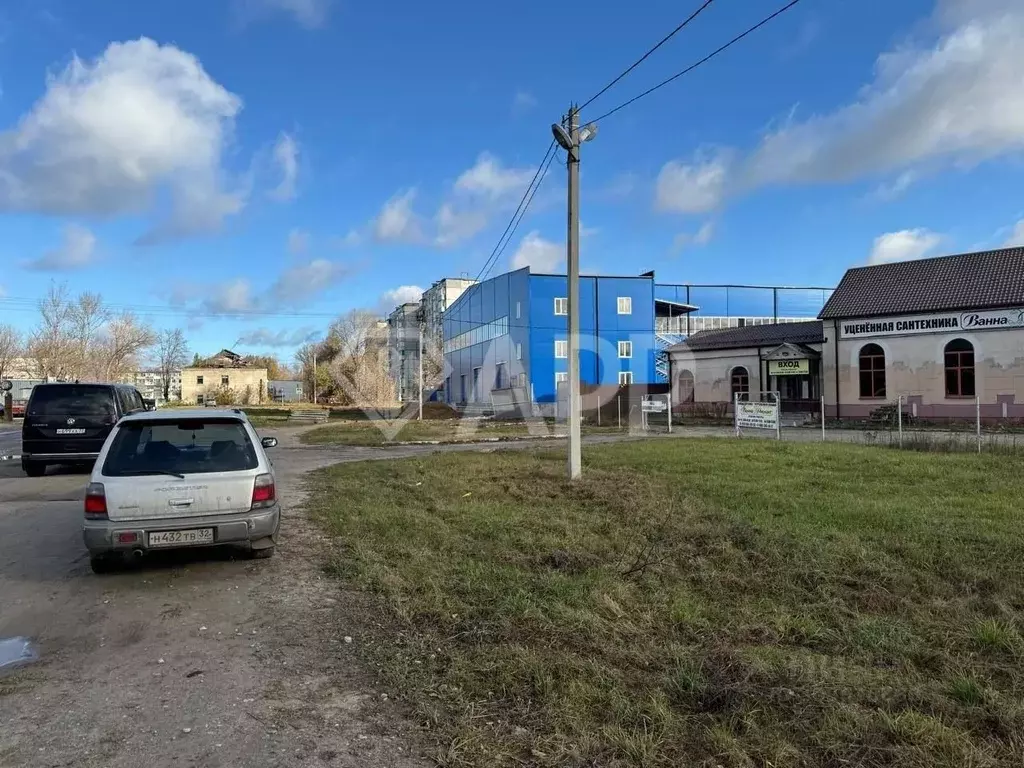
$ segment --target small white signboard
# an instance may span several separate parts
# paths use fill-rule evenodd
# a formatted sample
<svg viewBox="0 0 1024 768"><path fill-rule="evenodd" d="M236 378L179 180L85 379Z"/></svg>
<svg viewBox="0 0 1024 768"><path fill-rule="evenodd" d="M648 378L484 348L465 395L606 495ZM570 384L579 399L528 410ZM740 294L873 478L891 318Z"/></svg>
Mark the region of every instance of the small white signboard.
<svg viewBox="0 0 1024 768"><path fill-rule="evenodd" d="M735 415L737 429L747 428L752 429L760 429L776 431L779 426L779 408L778 403L757 402L747 402L738 400L736 404Z"/></svg>
<svg viewBox="0 0 1024 768"><path fill-rule="evenodd" d="M642 411L646 413L662 413L668 410L668 404L666 400L655 400L643 400L641 404Z"/></svg>

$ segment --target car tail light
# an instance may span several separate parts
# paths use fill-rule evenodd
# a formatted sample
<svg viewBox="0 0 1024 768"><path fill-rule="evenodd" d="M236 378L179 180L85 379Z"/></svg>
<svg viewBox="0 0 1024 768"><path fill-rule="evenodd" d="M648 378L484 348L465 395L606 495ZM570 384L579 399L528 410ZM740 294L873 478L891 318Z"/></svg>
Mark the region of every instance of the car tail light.
<svg viewBox="0 0 1024 768"><path fill-rule="evenodd" d="M97 483L90 483L87 487L84 506L85 519L108 519L108 513L105 495L105 490L103 484Z"/></svg>
<svg viewBox="0 0 1024 768"><path fill-rule="evenodd" d="M259 474L255 479L252 497L251 508L253 509L269 507L273 506L276 500L276 489L273 476L269 474Z"/></svg>

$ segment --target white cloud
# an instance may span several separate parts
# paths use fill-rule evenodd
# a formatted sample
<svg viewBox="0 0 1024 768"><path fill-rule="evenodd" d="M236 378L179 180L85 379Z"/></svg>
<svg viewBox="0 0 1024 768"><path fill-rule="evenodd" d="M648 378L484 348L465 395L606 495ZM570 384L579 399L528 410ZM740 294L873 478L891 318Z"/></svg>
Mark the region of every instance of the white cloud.
<svg viewBox="0 0 1024 768"><path fill-rule="evenodd" d="M921 28L939 31L936 39L901 44L877 58L873 79L848 103L830 112L799 120L792 116L767 134L756 149L728 164L724 180L716 167L699 164L673 166L668 177L711 192L687 195L684 188L677 204L672 193L658 199L662 209L687 212L709 210L716 199L771 185L846 183L862 179L896 174L895 180L883 186L882 195L903 192L915 178L914 173L951 166L968 167L985 160L1024 151L1024 45L1024 4L1016 0L941 0L931 25Z"/></svg>
<svg viewBox="0 0 1024 768"><path fill-rule="evenodd" d="M347 234L342 237L336 237L332 239L331 244L337 248L351 248L356 247L362 244L365 238L363 233L355 229L351 229Z"/></svg>
<svg viewBox="0 0 1024 768"><path fill-rule="evenodd" d="M300 306L318 293L332 286L350 274L352 270L349 265L324 259L317 259L293 266L285 270L270 287L260 303L270 307L289 307Z"/></svg>
<svg viewBox="0 0 1024 768"><path fill-rule="evenodd" d="M55 272L81 269L93 263L96 249L96 236L88 229L76 224L70 224L64 227L62 234L62 245L58 248L47 252L41 258L24 263L24 268L37 271L51 271Z"/></svg>
<svg viewBox="0 0 1024 768"><path fill-rule="evenodd" d="M136 41L113 43L93 62L74 58L63 71L48 77L46 91L14 128L0 133L0 210L63 215L113 215L146 212L159 192L167 191L172 210L147 238L152 241L216 229L225 217L238 212L245 205L245 192L225 190L222 155L243 102L212 79L195 56L170 45L160 45L143 37Z"/></svg>
<svg viewBox="0 0 1024 768"><path fill-rule="evenodd" d="M729 154L724 151L699 150L690 164L670 160L660 171L656 185L656 208L661 211L688 213L704 213L717 208L724 194L730 161Z"/></svg>
<svg viewBox="0 0 1024 768"><path fill-rule="evenodd" d="M301 26L311 29L321 27L326 23L331 5L334 0L238 0L240 9L244 16L250 17L264 15L271 12L284 12L290 14Z"/></svg>
<svg viewBox="0 0 1024 768"><path fill-rule="evenodd" d="M422 287L414 285L403 285L382 294L380 301L381 306L387 311L405 303L415 303L420 301L424 290Z"/></svg>
<svg viewBox="0 0 1024 768"><path fill-rule="evenodd" d="M306 306L324 292L352 273L352 266L323 259L316 259L287 267L266 290L256 290L248 278L241 277L218 284L210 284L195 282L183 282L173 285L164 294L170 304L178 306L190 306L210 314L232 316L244 316L248 314L278 311Z"/></svg>
<svg viewBox="0 0 1024 768"><path fill-rule="evenodd" d="M387 201L378 216L373 223L373 232L375 239L381 242L420 243L425 239L419 217L412 208L412 203L418 193L414 187L404 192L397 194Z"/></svg>
<svg viewBox="0 0 1024 768"><path fill-rule="evenodd" d="M453 246L472 238L487 226L489 217L486 211L474 209L457 209L450 203L446 202L441 205L436 216L437 233L435 243L440 247L446 247Z"/></svg>
<svg viewBox="0 0 1024 768"><path fill-rule="evenodd" d="M713 238L715 227L713 220L708 220L700 227L696 233L678 233L673 240L672 249L672 253L678 253L690 246L702 246L707 244Z"/></svg>
<svg viewBox="0 0 1024 768"><path fill-rule="evenodd" d="M303 327L295 329L274 331L266 328L259 328L245 333L239 338L238 345L250 347L269 347L273 348L288 347L296 347L315 340L320 336L319 331L310 327Z"/></svg>
<svg viewBox="0 0 1024 768"><path fill-rule="evenodd" d="M290 231L287 240L287 249L290 254L295 255L300 255L306 253L309 248L310 236L307 231L296 228Z"/></svg>
<svg viewBox="0 0 1024 768"><path fill-rule="evenodd" d="M564 263L566 252L565 245L543 239L537 231L531 231L522 240L511 260L511 268L514 270L529 266L534 273L549 273L556 272Z"/></svg>
<svg viewBox="0 0 1024 768"><path fill-rule="evenodd" d="M520 89L514 94L512 110L514 115L522 115L530 111L537 106L537 100L530 92Z"/></svg>
<svg viewBox="0 0 1024 768"><path fill-rule="evenodd" d="M293 200L296 196L296 188L298 173L298 164L299 146L295 140L290 134L282 132L279 137L273 149L273 159L281 174L281 179L277 187L269 192L270 197L279 201Z"/></svg>
<svg viewBox="0 0 1024 768"><path fill-rule="evenodd" d="M1024 219L1020 219L1014 226L1012 232L1008 238L1003 244L1003 247L1013 247L1024 246Z"/></svg>
<svg viewBox="0 0 1024 768"><path fill-rule="evenodd" d="M942 236L922 228L917 228L883 234L875 239L868 261L870 265L918 259L928 256L943 240Z"/></svg>
<svg viewBox="0 0 1024 768"><path fill-rule="evenodd" d="M487 152L479 154L476 164L456 178L455 187L456 191L478 194L495 201L513 195L522 195L532 180L536 171L528 168L520 169L503 167L496 157Z"/></svg>
<svg viewBox="0 0 1024 768"><path fill-rule="evenodd" d="M890 201L898 198L917 181L920 175L917 171L912 170L908 170L899 174L896 178L891 181L880 184L874 193L876 198L883 201Z"/></svg>

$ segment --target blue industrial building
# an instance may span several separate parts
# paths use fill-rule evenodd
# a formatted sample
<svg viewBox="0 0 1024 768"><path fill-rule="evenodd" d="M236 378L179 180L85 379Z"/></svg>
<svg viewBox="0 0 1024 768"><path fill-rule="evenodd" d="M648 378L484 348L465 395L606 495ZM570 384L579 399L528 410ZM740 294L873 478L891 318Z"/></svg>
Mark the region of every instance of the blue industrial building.
<svg viewBox="0 0 1024 768"><path fill-rule="evenodd" d="M453 404L489 402L493 390L523 388L535 403L553 403L559 383L568 379L567 276L531 273L528 267L474 284L443 315L444 355L450 371L444 385L443 400ZM678 334L680 319L696 308L678 300L668 287L656 286L653 273L634 277L584 276L580 279L580 352L581 385L614 386L667 382L667 366L662 350L684 338Z"/></svg>

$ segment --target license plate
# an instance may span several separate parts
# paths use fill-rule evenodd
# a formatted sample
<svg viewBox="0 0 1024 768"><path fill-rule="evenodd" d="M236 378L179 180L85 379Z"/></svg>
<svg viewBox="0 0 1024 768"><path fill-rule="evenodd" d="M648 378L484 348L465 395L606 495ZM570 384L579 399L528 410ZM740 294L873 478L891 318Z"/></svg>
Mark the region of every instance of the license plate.
<svg viewBox="0 0 1024 768"><path fill-rule="evenodd" d="M86 430L83 428L60 428L56 430L56 434L61 435L78 435L85 434Z"/></svg>
<svg viewBox="0 0 1024 768"><path fill-rule="evenodd" d="M186 546L212 543L214 539L213 528L153 532L149 534L148 543L150 547Z"/></svg>

